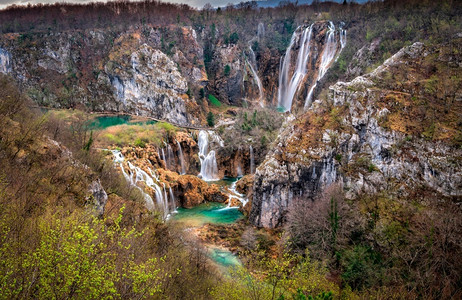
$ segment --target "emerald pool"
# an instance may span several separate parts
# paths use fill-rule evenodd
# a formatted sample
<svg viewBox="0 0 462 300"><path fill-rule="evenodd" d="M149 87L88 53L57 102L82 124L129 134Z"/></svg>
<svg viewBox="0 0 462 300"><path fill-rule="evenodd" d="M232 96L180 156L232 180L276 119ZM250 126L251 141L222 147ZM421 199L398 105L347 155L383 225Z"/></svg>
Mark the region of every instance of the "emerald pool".
<svg viewBox="0 0 462 300"><path fill-rule="evenodd" d="M237 221L243 217L243 214L236 208L227 208L225 204L208 202L199 205L193 208L188 209L184 208L178 208L177 213L173 216L173 220L183 222L188 225L192 227L199 227L203 225L208 223L215 224L231 224Z"/></svg>

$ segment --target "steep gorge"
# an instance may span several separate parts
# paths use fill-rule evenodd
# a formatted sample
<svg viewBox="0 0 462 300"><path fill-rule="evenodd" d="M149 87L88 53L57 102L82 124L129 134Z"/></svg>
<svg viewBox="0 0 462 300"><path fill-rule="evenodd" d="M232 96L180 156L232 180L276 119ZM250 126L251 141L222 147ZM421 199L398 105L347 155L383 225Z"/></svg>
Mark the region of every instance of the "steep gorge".
<svg viewBox="0 0 462 300"><path fill-rule="evenodd" d="M335 182L341 182L348 198L355 199L366 194L371 195L386 191L393 194L398 198L418 197L419 191L427 189L443 196L460 200L462 187L460 158L462 153L457 144L460 137L460 128L457 124L462 112L462 108L459 100L461 87L456 78L460 67L460 55L455 51L451 52L455 41L441 46L425 46L421 43L416 43L401 50L372 72L346 83L340 82L330 87L327 99L316 100L308 111L302 116L289 118L283 126L273 149L258 168L255 177L254 196L250 218L252 224L271 228L283 225L288 208L296 197L312 202L325 187ZM441 82L452 87L442 99L428 85L427 66L434 66ZM452 111L444 111L440 105L446 101ZM429 116L431 110L437 114Z"/></svg>

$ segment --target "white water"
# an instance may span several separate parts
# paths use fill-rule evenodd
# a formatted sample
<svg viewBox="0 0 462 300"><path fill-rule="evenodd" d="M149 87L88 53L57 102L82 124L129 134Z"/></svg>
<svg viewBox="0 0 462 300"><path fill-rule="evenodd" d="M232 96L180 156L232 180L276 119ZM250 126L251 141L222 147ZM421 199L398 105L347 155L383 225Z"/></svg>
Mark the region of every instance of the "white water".
<svg viewBox="0 0 462 300"><path fill-rule="evenodd" d="M263 23L259 23L258 25L257 32L257 36L259 42L265 35L265 28Z"/></svg>
<svg viewBox="0 0 462 300"><path fill-rule="evenodd" d="M347 37L347 33L345 29L341 29L340 33L340 37L341 49L343 49L346 45Z"/></svg>
<svg viewBox="0 0 462 300"><path fill-rule="evenodd" d="M240 165L238 165L236 169L236 172L238 177L242 177L243 175L242 169Z"/></svg>
<svg viewBox="0 0 462 300"><path fill-rule="evenodd" d="M143 194L145 201L146 207L150 210L154 210L154 204L153 200L149 194L145 192L142 188L137 185L138 182L144 182L146 186L154 190L156 198L156 205L159 210L162 211L164 219L167 219L170 211L168 204L166 195L165 190L165 183L164 186L164 193L162 193L162 190L159 185L154 182L155 179L158 183L159 182L158 178L151 169L148 169L151 175L147 174L145 171L138 167L133 165L131 162L126 162L130 170L125 170L123 163L125 159L121 152L118 150L110 150L113 154L114 158L114 163L118 163L125 179L130 183L130 185L136 188Z"/></svg>
<svg viewBox="0 0 462 300"><path fill-rule="evenodd" d="M175 169L175 160L172 148L170 145L171 144L168 144L167 149L167 158L169 162L169 166L173 169Z"/></svg>
<svg viewBox="0 0 462 300"><path fill-rule="evenodd" d="M249 152L250 150L250 164L251 174L254 174L255 172L255 163L253 147L250 144Z"/></svg>
<svg viewBox="0 0 462 300"><path fill-rule="evenodd" d="M232 202L232 199L236 199L241 202L243 208L247 203L248 201L243 194L239 193L236 189L236 183L238 182L233 182L229 189L227 190L229 191L228 196L228 206L219 210L225 210L230 209L239 208L239 206L231 206Z"/></svg>
<svg viewBox="0 0 462 300"><path fill-rule="evenodd" d="M263 88L261 81L256 70L257 66L256 64L256 60L254 52L251 46L249 46L249 50L251 54L251 62L249 62L246 58L246 61L250 69L255 82L257 85L259 92L259 99L258 97L259 102L262 107L264 106L264 103L261 101L264 99ZM255 64L255 68L254 66Z"/></svg>
<svg viewBox="0 0 462 300"><path fill-rule="evenodd" d="M163 148L161 149L162 155L162 159L164 162L166 166L166 169L168 169L168 161L166 160L165 153L164 149Z"/></svg>
<svg viewBox="0 0 462 300"><path fill-rule="evenodd" d="M209 138L209 132L202 130L199 133L198 141L199 151L199 157L201 164L201 169L199 177L206 181L215 181L220 179L218 175L218 168L217 164L214 150L208 152Z"/></svg>
<svg viewBox="0 0 462 300"><path fill-rule="evenodd" d="M310 43L312 35L312 31L313 25L309 26L302 33L300 44L300 48L298 52L297 60L295 70L289 82L289 75L291 51L296 40L299 36L298 28L294 33L280 69L278 99L278 106L283 108L286 111L291 111L293 99L297 91L307 72L307 64L310 52Z"/></svg>
<svg viewBox="0 0 462 300"><path fill-rule="evenodd" d="M329 28L327 32L327 41L322 55L319 69L317 78L315 82L308 92L305 102L305 109L311 106L314 89L316 88L317 84L323 77L326 73L334 59L339 54L346 44L346 30L340 29L340 41L341 47L339 52L338 49L338 44L335 38L335 25L331 22L329 22Z"/></svg>
<svg viewBox="0 0 462 300"><path fill-rule="evenodd" d="M177 209L176 205L175 198L171 187L169 187L170 201L171 201L172 209L171 211L173 212L177 212L176 207Z"/></svg>
<svg viewBox="0 0 462 300"><path fill-rule="evenodd" d="M249 47L250 58L250 62L246 57L246 62L250 69L255 82L257 85L259 92L259 98L257 99L259 102L260 106L264 107L264 93L262 84L261 80L258 75L258 71L257 73L258 68L255 54L252 48L252 43L256 40L260 40L260 36L264 36L264 27L262 23L259 23L257 32L257 36L253 38L248 42Z"/></svg>
<svg viewBox="0 0 462 300"><path fill-rule="evenodd" d="M284 58L281 58L279 79L278 100L278 106L286 111L290 111L296 94L301 87L307 74L307 65L311 52L312 34L313 24L309 27L305 28L302 32L297 28L293 35L290 43L286 51ZM333 23L329 21L329 27L326 34L326 40L324 49L321 58L317 77L315 81L308 91L305 101L305 109L311 105L313 94L319 80L323 78L329 68L340 52L346 46L346 30L342 29L339 30L340 50L337 41L335 37L336 33L335 27ZM289 73L291 67L291 53L297 41L299 41L299 48L295 68L291 77Z"/></svg>
<svg viewBox="0 0 462 300"><path fill-rule="evenodd" d="M0 73L8 74L9 73L12 71L11 62L11 56L9 52L7 50L0 48Z"/></svg>
<svg viewBox="0 0 462 300"><path fill-rule="evenodd" d="M186 174L186 170L184 157L183 152L181 146L181 144L177 141L176 140L178 147L179 154L181 169L181 175L182 175Z"/></svg>

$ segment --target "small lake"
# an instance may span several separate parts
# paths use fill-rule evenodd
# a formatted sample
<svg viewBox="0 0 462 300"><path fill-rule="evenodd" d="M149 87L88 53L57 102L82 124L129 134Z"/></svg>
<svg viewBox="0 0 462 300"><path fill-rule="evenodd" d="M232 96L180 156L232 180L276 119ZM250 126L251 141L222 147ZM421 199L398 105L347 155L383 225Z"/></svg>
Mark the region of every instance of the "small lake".
<svg viewBox="0 0 462 300"><path fill-rule="evenodd" d="M182 208L177 208L177 213L173 216L173 220L183 223L188 227L200 227L206 224L232 224L243 218L243 214L236 208L229 208L225 205L220 203L213 203L204 203L195 207L190 209ZM238 257L228 250L212 246L207 248L209 257L226 273L228 268L242 265Z"/></svg>
<svg viewBox="0 0 462 300"><path fill-rule="evenodd" d="M243 214L236 208L229 208L225 205L220 203L216 203L208 202L209 203L204 203L190 209L182 208L177 209L178 212L173 216L173 220L179 221L184 223L190 227L199 227L204 225L208 223L215 224L231 224L243 218Z"/></svg>
<svg viewBox="0 0 462 300"><path fill-rule="evenodd" d="M98 130L102 130L112 126L123 125L125 124L130 125L146 125L155 124L158 122L154 120L147 120L139 121L133 120L133 117L129 115L107 115L103 116L99 116L94 118L89 124L89 129Z"/></svg>
<svg viewBox="0 0 462 300"><path fill-rule="evenodd" d="M209 254L210 258L219 265L226 268L231 267L243 266L241 262L236 255L227 250L213 247L212 247L210 248L209 249L210 253Z"/></svg>

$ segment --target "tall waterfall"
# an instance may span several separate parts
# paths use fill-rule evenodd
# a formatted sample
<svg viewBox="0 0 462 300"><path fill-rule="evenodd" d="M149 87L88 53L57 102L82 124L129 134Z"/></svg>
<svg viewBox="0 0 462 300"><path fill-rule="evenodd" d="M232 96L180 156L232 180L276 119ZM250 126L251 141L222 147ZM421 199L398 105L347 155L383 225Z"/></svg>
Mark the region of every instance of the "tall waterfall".
<svg viewBox="0 0 462 300"><path fill-rule="evenodd" d="M167 170L168 168L168 161L167 161L165 156L165 152L163 148L161 148L162 155L162 159L165 163L166 167Z"/></svg>
<svg viewBox="0 0 462 300"><path fill-rule="evenodd" d="M264 99L263 88L261 81L256 70L256 61L255 54L251 46L249 46L249 50L251 54L251 59L250 63L246 58L246 61L251 71L251 72L259 91L259 97L258 99L261 106L265 106L264 105L262 101Z"/></svg>
<svg viewBox="0 0 462 300"><path fill-rule="evenodd" d="M311 55L316 55L317 48L314 48L317 43L313 36L313 27L316 25L314 24L301 31L300 27L295 30L285 54L281 59L279 78L278 101L278 106L285 111L290 111L295 97L299 89L303 86L307 78L309 61ZM318 49L323 49L319 62L316 79L309 89L305 101L305 109L311 105L313 94L318 82L324 76L334 60L346 44L346 30L339 28L339 38L336 40L336 30L333 22L329 22L328 28L324 45L318 45ZM296 43L299 45L298 54L292 75L290 75L291 65L291 54ZM338 41L340 41L340 48Z"/></svg>
<svg viewBox="0 0 462 300"><path fill-rule="evenodd" d="M181 168L181 175L187 174L186 173L185 161L181 145L177 139L176 143L177 141L179 155Z"/></svg>
<svg viewBox="0 0 462 300"><path fill-rule="evenodd" d="M307 72L307 64L310 52L310 41L311 41L313 25L312 25L303 31L300 42L300 48L298 52L297 60L295 70L289 82L289 71L291 59L291 55L290 54L296 40L299 36L298 29L294 32L289 46L287 50L282 64L280 68L278 100L278 106L282 108L286 111L290 111L292 106L293 99L297 91Z"/></svg>
<svg viewBox="0 0 462 300"><path fill-rule="evenodd" d="M265 28L263 23L259 23L258 26L257 31L257 35L258 41L262 41L261 40L265 35Z"/></svg>
<svg viewBox="0 0 462 300"><path fill-rule="evenodd" d="M209 132L202 130L199 133L198 141L199 151L199 157L201 164L201 170L199 175L203 180L208 181L214 181L219 180L218 169L214 150L208 152L209 138Z"/></svg>
<svg viewBox="0 0 462 300"><path fill-rule="evenodd" d="M326 73L334 59L338 53L338 44L335 38L335 25L331 22L329 22L329 28L327 32L327 41L321 58L320 65L317 78L315 82L311 87L307 95L304 108L308 108L312 104L312 100L314 89L316 88L317 84L323 77ZM346 30L340 29L340 42L341 46L340 51L343 49L346 44Z"/></svg>
<svg viewBox="0 0 462 300"><path fill-rule="evenodd" d="M249 149L250 153L250 164L251 174L254 174L255 172L255 163L253 147L250 145Z"/></svg>
<svg viewBox="0 0 462 300"><path fill-rule="evenodd" d="M175 159L173 151L169 143L167 146L167 157L169 166L173 169L175 169Z"/></svg>
<svg viewBox="0 0 462 300"><path fill-rule="evenodd" d="M138 182L144 182L146 186L154 190L156 199L156 205L158 209L163 213L163 218L167 219L169 214L171 211L168 205L166 194L162 192L162 190L159 185L154 182L154 180L160 183L152 170L148 168L150 175L140 168L134 165L130 162L126 162L129 168L127 171L124 167L123 163L125 159L121 152L118 150L111 150L114 157L114 163L118 164L121 169L123 175L127 181L132 186L138 189L142 193L145 200L146 207L150 210L154 210L154 204L153 200L149 194L145 192L142 188L137 185Z"/></svg>
<svg viewBox="0 0 462 300"><path fill-rule="evenodd" d="M170 200L171 202L172 207L172 211L175 212L176 210L176 204L174 195L171 187L169 187Z"/></svg>
<svg viewBox="0 0 462 300"><path fill-rule="evenodd" d="M263 108L264 104L264 95L262 83L260 78L259 78L257 70L258 70L256 59L256 56L252 47L252 43L256 40L260 40L260 35L264 36L264 27L262 23L259 23L258 27L257 36L251 39L248 43L248 47L250 55L250 61L249 61L246 56L245 60L250 69L251 72L255 82L257 85L259 92L259 103Z"/></svg>

